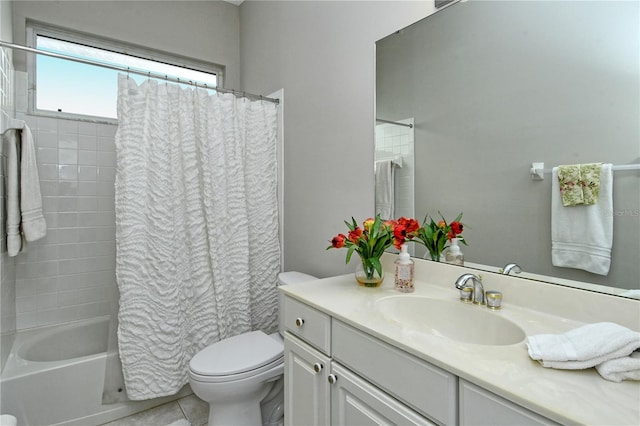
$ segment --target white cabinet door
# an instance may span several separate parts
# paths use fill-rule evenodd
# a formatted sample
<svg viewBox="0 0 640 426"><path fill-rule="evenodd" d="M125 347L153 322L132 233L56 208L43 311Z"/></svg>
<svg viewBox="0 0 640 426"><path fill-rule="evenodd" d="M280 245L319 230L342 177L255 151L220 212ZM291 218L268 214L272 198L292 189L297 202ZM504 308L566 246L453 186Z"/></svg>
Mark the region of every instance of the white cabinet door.
<svg viewBox="0 0 640 426"><path fill-rule="evenodd" d="M559 425L554 422L507 400L473 384L460 379L459 383L460 389L460 396L459 400L460 404L460 424L463 426L511 426L515 425L522 426Z"/></svg>
<svg viewBox="0 0 640 426"><path fill-rule="evenodd" d="M332 362L331 367L334 382L331 386L331 426L399 425L436 425L431 422L348 370L335 362Z"/></svg>
<svg viewBox="0 0 640 426"><path fill-rule="evenodd" d="M328 425L330 421L330 388L327 378L330 367L330 359L321 353L287 332L285 336L285 347L284 351L285 361L285 413L284 420L286 426L311 426Z"/></svg>

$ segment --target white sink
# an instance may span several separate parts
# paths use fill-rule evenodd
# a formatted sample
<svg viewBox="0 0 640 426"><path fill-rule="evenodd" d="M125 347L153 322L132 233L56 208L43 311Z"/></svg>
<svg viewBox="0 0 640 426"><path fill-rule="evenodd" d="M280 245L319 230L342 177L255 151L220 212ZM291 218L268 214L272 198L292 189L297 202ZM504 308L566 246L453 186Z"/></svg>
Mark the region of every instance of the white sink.
<svg viewBox="0 0 640 426"><path fill-rule="evenodd" d="M406 295L402 296L392 296L381 299L376 302L376 307L385 318L399 323L415 331L444 337L460 342L483 345L509 345L522 342L526 336L523 330L517 325L501 316L501 311L492 311L483 306L468 304L458 301L451 301L418 296Z"/></svg>

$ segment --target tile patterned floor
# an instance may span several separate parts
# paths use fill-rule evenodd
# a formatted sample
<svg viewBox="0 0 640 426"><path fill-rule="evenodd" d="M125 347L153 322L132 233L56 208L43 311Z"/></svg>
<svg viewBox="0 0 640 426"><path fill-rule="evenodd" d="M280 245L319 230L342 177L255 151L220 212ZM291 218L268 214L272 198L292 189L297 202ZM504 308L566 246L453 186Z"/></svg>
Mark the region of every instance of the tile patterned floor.
<svg viewBox="0 0 640 426"><path fill-rule="evenodd" d="M104 424L103 426L187 426L200 426L207 425L209 408L207 404L194 395L190 395L180 399L136 414L128 417Z"/></svg>

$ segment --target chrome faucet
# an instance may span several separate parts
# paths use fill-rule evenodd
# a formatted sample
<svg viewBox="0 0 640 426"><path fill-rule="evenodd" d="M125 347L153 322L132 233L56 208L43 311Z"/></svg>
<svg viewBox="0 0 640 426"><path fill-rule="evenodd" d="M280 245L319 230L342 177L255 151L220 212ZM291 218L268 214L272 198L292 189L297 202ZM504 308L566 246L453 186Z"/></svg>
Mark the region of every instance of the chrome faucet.
<svg viewBox="0 0 640 426"><path fill-rule="evenodd" d="M455 286L459 291L463 288L468 287L473 288L472 302L475 304L485 305L485 293L481 279L476 274L467 273L460 276L455 282ZM472 280L473 284L469 286L468 281Z"/></svg>
<svg viewBox="0 0 640 426"><path fill-rule="evenodd" d="M511 271L514 271L516 274L520 274L522 271L521 267L515 263L508 263L502 270L502 274L507 275L509 275Z"/></svg>

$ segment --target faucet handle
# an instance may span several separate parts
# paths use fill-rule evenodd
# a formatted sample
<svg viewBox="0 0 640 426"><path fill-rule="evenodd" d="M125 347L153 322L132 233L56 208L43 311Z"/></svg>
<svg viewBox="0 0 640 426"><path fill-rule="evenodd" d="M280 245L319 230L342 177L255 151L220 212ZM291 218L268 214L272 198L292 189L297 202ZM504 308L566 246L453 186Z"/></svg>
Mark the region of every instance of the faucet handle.
<svg viewBox="0 0 640 426"><path fill-rule="evenodd" d="M511 271L513 271L517 274L520 274L522 271L521 267L518 264L514 263L510 263L505 266L505 267L500 269L500 273L505 275L509 275Z"/></svg>

